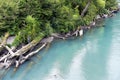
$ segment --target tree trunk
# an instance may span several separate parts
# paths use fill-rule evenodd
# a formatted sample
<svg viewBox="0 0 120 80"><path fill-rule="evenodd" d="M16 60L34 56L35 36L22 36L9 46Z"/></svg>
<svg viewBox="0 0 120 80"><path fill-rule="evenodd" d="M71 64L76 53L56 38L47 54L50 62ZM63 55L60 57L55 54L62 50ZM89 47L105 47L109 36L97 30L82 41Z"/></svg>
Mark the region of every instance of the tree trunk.
<svg viewBox="0 0 120 80"><path fill-rule="evenodd" d="M24 63L27 59L37 53L47 45L47 43L44 43L42 46L35 51L31 52L27 55L24 57L23 58L23 59L19 61L20 64ZM18 66L17 65L17 67L18 67Z"/></svg>
<svg viewBox="0 0 120 80"><path fill-rule="evenodd" d="M84 16L88 9L91 2L91 0L89 0L87 4L83 10L81 14L81 17L85 17Z"/></svg>
<svg viewBox="0 0 120 80"><path fill-rule="evenodd" d="M7 38L9 37L9 33L8 32L6 33L5 34L3 38L0 43L0 52L6 44L7 42Z"/></svg>
<svg viewBox="0 0 120 80"><path fill-rule="evenodd" d="M35 46L40 42L41 38L39 37L33 40L33 41L28 44L24 46L20 49L15 52L16 53L11 54L11 57L9 58L12 58L16 56L19 56L25 53L33 47Z"/></svg>
<svg viewBox="0 0 120 80"><path fill-rule="evenodd" d="M8 49L8 54L4 55L3 54L0 58L0 66L1 64L0 68L5 68L5 69L9 68L13 63L14 65L14 62L18 61L16 60L16 56L20 57L21 56L28 51L33 47L34 47L39 43L42 38L40 37L35 38L32 42L31 42L28 44L24 46L20 49L15 52L13 52L11 48L5 45L5 40L2 44L2 46L4 49L5 47L7 51ZM20 64L15 65L17 66ZM3 39L6 40L6 38ZM4 45L3 46L3 44L4 44Z"/></svg>

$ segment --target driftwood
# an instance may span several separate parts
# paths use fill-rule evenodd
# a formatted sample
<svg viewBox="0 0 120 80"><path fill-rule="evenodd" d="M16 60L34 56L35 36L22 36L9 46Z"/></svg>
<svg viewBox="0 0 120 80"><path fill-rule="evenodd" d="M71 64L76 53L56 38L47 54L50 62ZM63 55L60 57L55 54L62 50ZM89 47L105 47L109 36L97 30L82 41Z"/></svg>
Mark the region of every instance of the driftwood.
<svg viewBox="0 0 120 80"><path fill-rule="evenodd" d="M11 48L5 45L3 46L8 50L8 54L7 54L0 58L0 61L2 61L6 59L12 55L13 53L14 55L14 53Z"/></svg>
<svg viewBox="0 0 120 80"><path fill-rule="evenodd" d="M64 39L66 38L61 35L57 33L52 33L51 36L52 36L59 39Z"/></svg>
<svg viewBox="0 0 120 80"><path fill-rule="evenodd" d="M88 2L84 9L83 10L81 14L81 17L85 17L84 16L88 9L90 5L91 1L92 0L88 0Z"/></svg>
<svg viewBox="0 0 120 80"><path fill-rule="evenodd" d="M28 58L36 54L37 53L47 45L47 43L44 43L41 47L34 51L29 53L29 54L24 57L20 58L23 60L20 60L19 64L21 64L25 62ZM16 67L19 67L17 65L16 63Z"/></svg>
<svg viewBox="0 0 120 80"><path fill-rule="evenodd" d="M0 57L0 69L5 68L6 69L10 67L11 65L15 64L16 69L18 66L19 68L19 65L23 63L29 58L37 53L47 45L47 43L51 43L52 42L54 38L52 37L51 37L44 39L44 42L40 43L43 45L41 47L34 51L30 52L28 52L30 49L34 47L40 42L41 38L37 38L32 41L28 44L24 46L20 49L15 52L13 52L11 48L9 46L5 45L2 46L8 51L8 53L1 56ZM26 54L26 56L22 56L25 54Z"/></svg>
<svg viewBox="0 0 120 80"><path fill-rule="evenodd" d="M9 33L8 32L6 33L5 34L3 38L0 43L0 52L2 50L4 45L6 45L7 39L9 37Z"/></svg>
<svg viewBox="0 0 120 80"><path fill-rule="evenodd" d="M71 37L71 32L68 32L65 36L66 38Z"/></svg>
<svg viewBox="0 0 120 80"><path fill-rule="evenodd" d="M39 44L39 40L34 40L28 44L24 46L20 49L15 52L16 53L11 53L11 57L9 58L12 58L16 56L19 56L25 53L33 47L37 45L38 42Z"/></svg>
<svg viewBox="0 0 120 80"><path fill-rule="evenodd" d="M83 31L85 31L81 28L79 28L70 35L74 36L74 34L77 38L78 35L81 36L83 35Z"/></svg>
<svg viewBox="0 0 120 80"><path fill-rule="evenodd" d="M71 35L76 35L77 38L78 35L79 29L78 31L78 29Z"/></svg>
<svg viewBox="0 0 120 80"><path fill-rule="evenodd" d="M2 55L0 59L0 66L1 64L0 68L5 68L5 69L9 68L12 64L14 64L15 61L16 63L15 58L17 55L18 57L23 54L30 50L30 48L34 47L34 46L38 44L36 43L40 43L38 42L42 39L40 38L38 38L34 40L20 49L15 52L13 52L11 48L5 45L5 42L6 38L5 36L3 43L2 42L2 47L6 48L7 51L8 49L8 53L6 55Z"/></svg>
<svg viewBox="0 0 120 80"><path fill-rule="evenodd" d="M42 39L40 43L51 43L54 39L54 37L50 37Z"/></svg>
<svg viewBox="0 0 120 80"><path fill-rule="evenodd" d="M47 45L47 43L51 43L52 42L54 38L53 37L49 37L44 39L41 41L43 43L41 47L36 50L29 53L25 56L22 56L19 60L15 62L16 64L15 68L16 67L20 67L18 66L23 63L29 58L37 53ZM18 55L17 54L17 56L18 56Z"/></svg>

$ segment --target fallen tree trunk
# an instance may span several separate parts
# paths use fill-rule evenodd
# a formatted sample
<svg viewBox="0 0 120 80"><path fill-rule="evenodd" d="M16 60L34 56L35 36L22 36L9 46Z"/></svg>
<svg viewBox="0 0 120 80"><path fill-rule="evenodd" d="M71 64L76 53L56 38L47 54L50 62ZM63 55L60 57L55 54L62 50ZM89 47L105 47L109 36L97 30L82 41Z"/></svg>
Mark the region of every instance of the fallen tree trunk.
<svg viewBox="0 0 120 80"><path fill-rule="evenodd" d="M51 43L54 39L54 37L50 37L42 39L40 43Z"/></svg>
<svg viewBox="0 0 120 80"><path fill-rule="evenodd" d="M24 57L22 58L24 59L20 60L19 64L20 63L21 64L25 62L28 58L36 54L37 53L47 45L47 43L44 43L41 47L34 51L30 53ZM17 65L16 67L18 67Z"/></svg>
<svg viewBox="0 0 120 80"><path fill-rule="evenodd" d="M52 36L59 39L64 39L66 38L61 35L57 33L52 33L51 36Z"/></svg>
<svg viewBox="0 0 120 80"><path fill-rule="evenodd" d="M5 34L2 40L1 39L0 48L0 52L2 50L4 45L6 45L7 39L9 37L9 33L8 32L6 33Z"/></svg>
<svg viewBox="0 0 120 80"><path fill-rule="evenodd" d="M15 52L13 52L11 48L7 46L6 45L5 40L7 39L6 36L7 38L7 34L4 39L4 43L3 41L2 46L4 49L5 47L8 52L7 54L1 56L0 59L0 64L1 66L0 67L3 68L7 69L8 68L13 64L16 62L17 57L19 57L27 52L33 47L34 47L39 43L42 38L40 37L35 38L33 41L28 44L24 46L20 49ZM18 64L17 63L17 65L18 65Z"/></svg>
<svg viewBox="0 0 120 80"><path fill-rule="evenodd" d="M8 54L3 56L3 57L0 58L0 62L3 61L10 56L9 52Z"/></svg>
<svg viewBox="0 0 120 80"><path fill-rule="evenodd" d="M22 55L28 51L33 47L34 47L39 43L42 38L39 37L33 40L33 41L28 44L24 46L20 49L16 51L16 52L11 54L10 58L14 58L13 57Z"/></svg>
<svg viewBox="0 0 120 80"><path fill-rule="evenodd" d="M18 66L19 68L19 65L23 63L29 58L32 56L37 53L47 45L47 43L51 43L52 42L54 38L52 37L45 38L41 44L42 44L42 46L36 50L29 53L27 53L30 49L34 47L39 43L42 38L38 37L40 38L37 38L32 41L28 44L24 46L20 49L15 52L13 52L11 48L9 46L5 45L2 47L7 48L5 49L9 52L7 54L2 56L0 59L0 64L1 66L0 67L3 68L7 69L8 68L12 65L15 64L16 69ZM25 53L26 55L27 56L24 55Z"/></svg>
<svg viewBox="0 0 120 80"><path fill-rule="evenodd" d="M85 17L84 16L88 9L91 2L91 0L88 0L88 2L84 9L83 10L81 14L81 17Z"/></svg>
<svg viewBox="0 0 120 80"><path fill-rule="evenodd" d="M47 43L44 43L41 47L37 49L37 50L30 53L25 57L27 59L33 55L37 53L47 45Z"/></svg>
<svg viewBox="0 0 120 80"><path fill-rule="evenodd" d="M74 34L77 38L79 30L77 29L72 35L73 36Z"/></svg>
<svg viewBox="0 0 120 80"><path fill-rule="evenodd" d="M6 59L13 54L14 54L14 53L11 48L5 45L2 47L5 47L8 51L8 53L2 57L0 58L0 62Z"/></svg>

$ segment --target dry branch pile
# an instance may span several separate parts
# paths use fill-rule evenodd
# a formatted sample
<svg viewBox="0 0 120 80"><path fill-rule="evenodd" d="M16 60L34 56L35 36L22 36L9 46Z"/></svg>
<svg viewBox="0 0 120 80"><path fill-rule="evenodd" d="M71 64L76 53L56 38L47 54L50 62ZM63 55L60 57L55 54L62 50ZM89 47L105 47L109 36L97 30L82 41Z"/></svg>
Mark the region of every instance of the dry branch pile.
<svg viewBox="0 0 120 80"><path fill-rule="evenodd" d="M33 50L35 51L29 51L36 46L41 40L41 38L34 39L34 40L29 43L18 50L14 52L6 43L8 36L9 38L9 33L6 33L2 40L1 39L0 48L0 52L2 52L2 50L6 50L4 51L3 52L0 56L0 69L4 68L5 69L9 68L11 65L15 65L15 67L19 67L19 65L23 63L29 58L37 53L47 45L47 43L49 43L53 41L53 37L46 38L44 42L42 44L41 42L41 47L38 47L40 48ZM8 53L3 53L6 52Z"/></svg>

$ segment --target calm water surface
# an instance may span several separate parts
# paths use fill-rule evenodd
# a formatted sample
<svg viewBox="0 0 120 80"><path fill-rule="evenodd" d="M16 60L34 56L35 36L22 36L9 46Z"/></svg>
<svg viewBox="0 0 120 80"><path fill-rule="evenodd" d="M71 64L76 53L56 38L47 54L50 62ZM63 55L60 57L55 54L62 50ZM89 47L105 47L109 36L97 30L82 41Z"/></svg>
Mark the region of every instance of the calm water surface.
<svg viewBox="0 0 120 80"><path fill-rule="evenodd" d="M13 68L9 70L5 77L4 76L3 80L120 80L120 13L115 16L111 18L107 19L106 19L104 27L100 27L89 31L83 36L85 37L80 38L65 40L59 40L55 41L49 46L45 49L40 52L39 53L39 54L35 56L29 61L23 65L15 72L14 73Z"/></svg>

